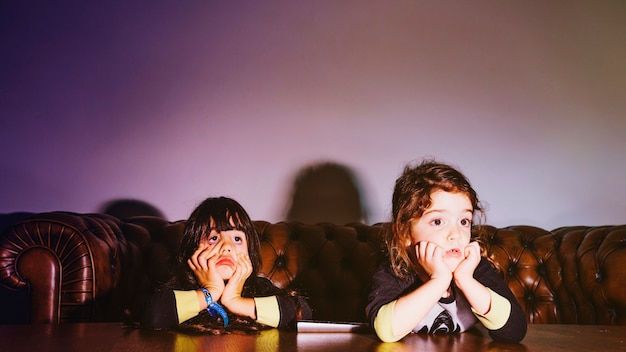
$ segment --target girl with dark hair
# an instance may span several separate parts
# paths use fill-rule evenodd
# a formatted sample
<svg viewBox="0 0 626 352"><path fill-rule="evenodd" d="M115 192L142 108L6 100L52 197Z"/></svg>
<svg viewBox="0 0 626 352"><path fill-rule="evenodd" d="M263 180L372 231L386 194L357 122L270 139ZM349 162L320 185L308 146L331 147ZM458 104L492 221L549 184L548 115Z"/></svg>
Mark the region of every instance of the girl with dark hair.
<svg viewBox="0 0 626 352"><path fill-rule="evenodd" d="M173 278L150 297L143 311L142 326L154 329L175 328L190 331L218 333L231 329L254 331L266 327L293 328L297 319L311 319L311 311L304 299L295 294L275 287L269 279L257 276L261 263L259 238L254 226L247 213L239 203L229 197L207 198L193 211L185 226L179 254L177 260L178 266Z"/></svg>
<svg viewBox="0 0 626 352"><path fill-rule="evenodd" d="M524 312L507 285L491 266L481 246L481 234L471 235L474 221L484 218L483 209L475 191L465 176L453 167L430 160L426 160L416 166L406 166L402 175L397 179L392 199L392 222L385 240L388 259L375 273L366 311L369 321L379 338L384 341L396 341L411 333L453 333L465 331L479 322L487 329L494 340L505 342L519 342L526 335L527 323Z"/></svg>

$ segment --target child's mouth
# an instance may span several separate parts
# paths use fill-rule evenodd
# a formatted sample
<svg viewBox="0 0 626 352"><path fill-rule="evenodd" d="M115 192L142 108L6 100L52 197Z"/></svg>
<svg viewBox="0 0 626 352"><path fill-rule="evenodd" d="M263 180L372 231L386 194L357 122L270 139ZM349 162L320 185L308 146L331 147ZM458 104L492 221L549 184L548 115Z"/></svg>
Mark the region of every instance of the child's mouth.
<svg viewBox="0 0 626 352"><path fill-rule="evenodd" d="M216 265L223 265L234 266L234 261L230 258L220 258L216 263Z"/></svg>
<svg viewBox="0 0 626 352"><path fill-rule="evenodd" d="M457 257L461 256L461 251L457 248L452 248L446 252L446 255L452 257Z"/></svg>

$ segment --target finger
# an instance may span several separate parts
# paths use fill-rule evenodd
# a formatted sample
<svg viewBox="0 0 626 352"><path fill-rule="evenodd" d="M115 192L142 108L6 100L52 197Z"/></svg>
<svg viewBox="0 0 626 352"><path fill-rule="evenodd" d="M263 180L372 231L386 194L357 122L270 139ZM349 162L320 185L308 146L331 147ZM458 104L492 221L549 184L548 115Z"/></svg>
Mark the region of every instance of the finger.
<svg viewBox="0 0 626 352"><path fill-rule="evenodd" d="M244 278L246 278L252 273L253 267L250 259L248 253L243 253L242 256L241 260L243 269L243 273Z"/></svg>
<svg viewBox="0 0 626 352"><path fill-rule="evenodd" d="M210 257L210 253L211 249L209 248L204 248L206 249L201 250L197 257L197 261L199 269L206 270L204 271L208 270L208 264L207 262Z"/></svg>
<svg viewBox="0 0 626 352"><path fill-rule="evenodd" d="M252 265L251 260L248 254L246 253L242 253L241 256L242 263L245 264L246 267L252 268Z"/></svg>
<svg viewBox="0 0 626 352"><path fill-rule="evenodd" d="M427 256L431 261L433 260L437 260L443 257L443 253L440 247L433 243L429 242L427 244Z"/></svg>
<svg viewBox="0 0 626 352"><path fill-rule="evenodd" d="M248 270L248 266L246 262L246 254L241 252L238 256L237 264L236 269L236 273L239 279L243 279Z"/></svg>
<svg viewBox="0 0 626 352"><path fill-rule="evenodd" d="M203 270L210 270L215 268L215 263L218 257L219 252L222 246L221 244L216 244L218 245L208 247L204 249L202 253L200 254L200 258L199 262Z"/></svg>
<svg viewBox="0 0 626 352"><path fill-rule="evenodd" d="M443 251L442 248L433 243L430 243L430 245L432 252L431 254L434 256L438 257L443 255Z"/></svg>
<svg viewBox="0 0 626 352"><path fill-rule="evenodd" d="M426 251L427 243L423 242L419 242L417 245L418 258L423 261L426 256Z"/></svg>
<svg viewBox="0 0 626 352"><path fill-rule="evenodd" d="M247 273L247 268L244 257L244 254L237 254L235 268L232 278L228 281L234 285L238 286L243 284L243 282L247 276L246 271Z"/></svg>
<svg viewBox="0 0 626 352"><path fill-rule="evenodd" d="M473 251L471 247L471 245L467 245L464 249L464 253L463 253L465 258L467 258L471 256Z"/></svg>
<svg viewBox="0 0 626 352"><path fill-rule="evenodd" d="M190 257L187 261L189 267L192 271L196 271L196 267Z"/></svg>
<svg viewBox="0 0 626 352"><path fill-rule="evenodd" d="M429 242L420 242L420 263L422 263L422 265L428 265L432 264L434 259L436 247L435 245Z"/></svg>
<svg viewBox="0 0 626 352"><path fill-rule="evenodd" d="M480 245L476 242L472 242L468 244L465 249L465 255L466 257L473 256L479 256L480 254Z"/></svg>
<svg viewBox="0 0 626 352"><path fill-rule="evenodd" d="M206 250L210 258L211 257L218 255L221 249L223 244L220 242L215 245L209 246L207 246Z"/></svg>
<svg viewBox="0 0 626 352"><path fill-rule="evenodd" d="M198 257L202 251L202 249L198 249L188 258L188 262L192 270L197 270L200 266L198 262Z"/></svg>
<svg viewBox="0 0 626 352"><path fill-rule="evenodd" d="M215 270L216 268L216 263L219 257L219 250L215 250L210 253L207 259L207 266L208 270ZM221 248L221 244L219 247Z"/></svg>

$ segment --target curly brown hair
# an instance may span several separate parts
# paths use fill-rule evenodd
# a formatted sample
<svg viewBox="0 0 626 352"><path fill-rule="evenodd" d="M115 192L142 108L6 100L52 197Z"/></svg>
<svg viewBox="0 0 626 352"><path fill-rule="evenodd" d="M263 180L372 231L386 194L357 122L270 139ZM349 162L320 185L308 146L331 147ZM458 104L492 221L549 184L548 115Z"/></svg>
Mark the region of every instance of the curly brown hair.
<svg viewBox="0 0 626 352"><path fill-rule="evenodd" d="M440 190L447 192L458 192L467 195L473 207L473 224L475 230L481 229L478 225L484 223L485 215L484 209L468 179L457 169L449 165L437 162L433 159L426 159L417 164L408 164L401 175L396 181L392 199L392 218L391 225L386 234L385 242L386 248L394 274L401 278L405 278L416 273L415 268L410 257L410 251L412 247L407 245L411 240L411 221L420 217L431 204L432 200L430 196L433 192ZM473 230L473 239L482 242L481 232Z"/></svg>

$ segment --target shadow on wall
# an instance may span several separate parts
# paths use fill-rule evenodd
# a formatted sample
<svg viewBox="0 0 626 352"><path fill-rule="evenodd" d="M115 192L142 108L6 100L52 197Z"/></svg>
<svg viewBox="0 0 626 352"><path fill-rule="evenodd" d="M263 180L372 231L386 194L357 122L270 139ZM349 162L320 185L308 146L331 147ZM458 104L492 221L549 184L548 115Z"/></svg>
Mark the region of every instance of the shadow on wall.
<svg viewBox="0 0 626 352"><path fill-rule="evenodd" d="M110 201L104 204L100 212L114 216L120 219L122 219L134 216L154 216L164 218L164 216L162 212L154 206L144 201L132 199L119 199Z"/></svg>
<svg viewBox="0 0 626 352"><path fill-rule="evenodd" d="M286 216L286 220L302 222L308 224L314 224L322 222L328 222L341 225L353 222L360 222L367 223L367 211L360 192L360 186L353 172L345 166L331 162L323 162L303 168L297 175L293 186Z"/></svg>

